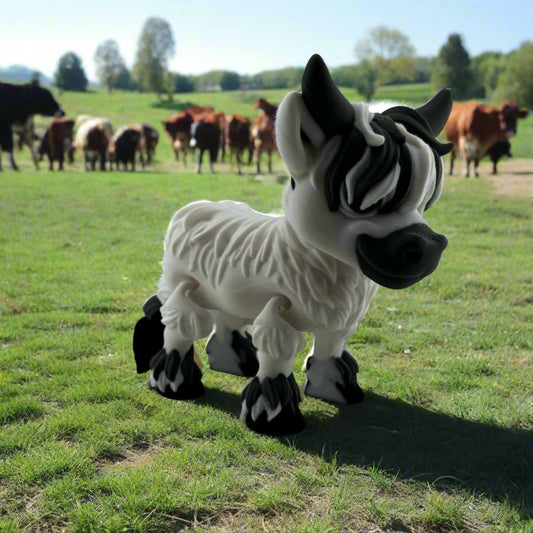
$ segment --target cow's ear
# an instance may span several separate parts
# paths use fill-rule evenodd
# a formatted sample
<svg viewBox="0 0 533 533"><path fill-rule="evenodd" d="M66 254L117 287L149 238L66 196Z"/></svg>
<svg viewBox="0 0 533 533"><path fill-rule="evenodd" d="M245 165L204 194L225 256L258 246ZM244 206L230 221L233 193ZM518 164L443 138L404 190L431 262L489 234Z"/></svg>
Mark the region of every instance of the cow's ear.
<svg viewBox="0 0 533 533"><path fill-rule="evenodd" d="M428 123L432 132L435 137L439 135L448 120L452 108L453 102L452 93L450 89L441 89L433 98L417 109L417 110L425 119Z"/></svg>
<svg viewBox="0 0 533 533"><path fill-rule="evenodd" d="M526 117L530 114L529 113L528 109L520 109L519 114L519 118L528 118Z"/></svg>
<svg viewBox="0 0 533 533"><path fill-rule="evenodd" d="M321 147L326 139L324 133L309 112L305 104L301 93L291 92L285 96L280 105L277 112L275 125L277 145L281 156L291 176L297 180L307 175L314 164L317 149Z"/></svg>

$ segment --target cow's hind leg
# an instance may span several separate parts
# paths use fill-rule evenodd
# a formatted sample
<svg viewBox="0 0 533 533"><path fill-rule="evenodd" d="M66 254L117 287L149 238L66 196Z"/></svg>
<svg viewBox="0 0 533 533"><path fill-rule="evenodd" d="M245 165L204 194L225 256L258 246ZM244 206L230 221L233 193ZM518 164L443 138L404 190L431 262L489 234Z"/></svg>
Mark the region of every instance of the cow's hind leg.
<svg viewBox="0 0 533 533"><path fill-rule="evenodd" d="M479 177L479 163L480 159L476 157L474 160L474 175L475 177Z"/></svg>
<svg viewBox="0 0 533 533"><path fill-rule="evenodd" d="M292 370L295 354L305 345L303 335L282 318L282 313L290 307L290 302L282 296L272 298L254 322L253 329L253 336L257 349L259 368L257 375L244 389L241 396L241 413L240 418L249 428L258 433L277 436L300 432L305 426L305 421L299 408L301 394L293 375Z"/></svg>
<svg viewBox="0 0 533 533"><path fill-rule="evenodd" d="M200 149L199 152L197 168L196 172L197 174L201 174L201 170L203 159L204 149Z"/></svg>
<svg viewBox="0 0 533 533"><path fill-rule="evenodd" d="M208 361L212 369L219 371L241 376L251 377L256 375L259 365L257 358L257 351L252 342L251 335L244 330L244 320L221 312L217 312L215 323L215 330L211 335L206 345L206 351L208 355Z"/></svg>
<svg viewBox="0 0 533 533"><path fill-rule="evenodd" d="M211 148L209 151L210 163L210 170L211 174L215 174L214 164L217 160L217 157L218 147L215 149Z"/></svg>
<svg viewBox="0 0 533 533"><path fill-rule="evenodd" d="M200 364L195 358L193 342L208 335L212 329L213 323L211 315L192 300L191 296L197 286L196 282L192 280L186 280L179 282L176 288L160 308L161 321L164 326L163 335L163 348L150 359L149 366L152 371L148 381L148 386L162 395L172 399L192 399L204 395L204 388L201 380L202 374Z"/></svg>
<svg viewBox="0 0 533 533"><path fill-rule="evenodd" d="M257 144L254 151L254 156L256 160L256 171L259 176L261 173L261 162L262 148L260 144Z"/></svg>
<svg viewBox="0 0 533 533"><path fill-rule="evenodd" d="M13 136L10 125L6 122L4 125L0 126L0 139L4 139L0 146L2 150L9 154L10 163L13 170L18 170L17 166L14 159L13 148ZM0 161L0 171L2 169Z"/></svg>
<svg viewBox="0 0 533 533"><path fill-rule="evenodd" d="M13 151L12 151L9 153L10 157L10 162L12 170L18 171L19 169L15 162L14 157Z"/></svg>
<svg viewBox="0 0 533 533"><path fill-rule="evenodd" d="M350 337L344 332L322 332L315 335L315 341L311 355L306 360L305 367L307 379L304 390L306 395L332 402L344 404L354 404L363 401L364 394L357 382L358 364L346 349L346 339Z"/></svg>

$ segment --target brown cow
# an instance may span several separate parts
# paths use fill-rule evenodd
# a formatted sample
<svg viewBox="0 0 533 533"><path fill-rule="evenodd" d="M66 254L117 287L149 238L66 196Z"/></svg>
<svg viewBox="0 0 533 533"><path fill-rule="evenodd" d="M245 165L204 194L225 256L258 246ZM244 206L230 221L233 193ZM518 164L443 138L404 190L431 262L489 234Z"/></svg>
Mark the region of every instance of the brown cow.
<svg viewBox="0 0 533 533"><path fill-rule="evenodd" d="M170 138L177 162L179 159L179 154L182 153L185 167L186 165L186 160L189 149L191 132L191 127L194 121L192 114L186 110L179 112L163 122L164 129Z"/></svg>
<svg viewBox="0 0 533 533"><path fill-rule="evenodd" d="M152 162L159 139L159 134L157 130L151 126L143 123L139 126L143 129L142 130L144 138L144 150L146 157L147 163L149 164Z"/></svg>
<svg viewBox="0 0 533 533"><path fill-rule="evenodd" d="M66 152L68 155L72 153L74 120L67 117L61 118L54 118L47 128L41 140L38 151L40 160L46 155L49 161L49 170L53 170L54 161L58 161L58 169L63 171L63 165Z"/></svg>
<svg viewBox="0 0 533 533"><path fill-rule="evenodd" d="M485 106L477 102L468 102L464 103L454 104L451 115L444 129L447 139L454 142L455 146L450 157L450 175L453 174L454 161L457 153L463 154L466 160L466 176L470 176L470 165L473 161L475 176L479 176L478 168L480 160L494 144L507 142L509 138L516 134L517 128L517 119L527 117L528 111L519 109L514 103L506 102L498 107Z"/></svg>
<svg viewBox="0 0 533 533"><path fill-rule="evenodd" d="M227 116L226 133L226 143L229 151L230 163L234 154L235 156L238 169L238 175L242 174L242 155L246 149L249 153L248 164L250 164L253 156L253 144L250 133L251 125L250 121L248 118L237 115Z"/></svg>
<svg viewBox="0 0 533 533"><path fill-rule="evenodd" d="M254 104L254 108L261 109L262 113L253 121L251 133L254 146L254 154L256 161L257 174L261 174L260 165L261 156L264 150L268 156L268 172L272 173L272 153L277 150L274 133L275 122L275 118L277 111L277 105L271 103L264 99L260 99Z"/></svg>
<svg viewBox="0 0 533 533"><path fill-rule="evenodd" d="M77 116L75 125L79 125L75 137L75 148L80 152L84 154L85 166L85 170L95 170L96 162L99 161L101 170L105 170L109 142L113 134L113 128L109 119L84 115Z"/></svg>

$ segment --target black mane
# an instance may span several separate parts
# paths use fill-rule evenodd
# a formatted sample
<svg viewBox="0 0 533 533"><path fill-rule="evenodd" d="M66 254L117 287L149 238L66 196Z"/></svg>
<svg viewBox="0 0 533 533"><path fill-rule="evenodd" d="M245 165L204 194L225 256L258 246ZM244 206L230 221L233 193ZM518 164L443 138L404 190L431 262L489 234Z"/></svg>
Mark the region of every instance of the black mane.
<svg viewBox="0 0 533 533"><path fill-rule="evenodd" d="M442 165L440 157L450 151L454 145L440 143L434 136L426 120L414 109L404 106L395 106L381 113L375 113L370 123L372 130L386 139L382 146L370 147L370 159L361 176L355 185L354 199L350 206L355 213L363 213L377 208L380 213L388 213L394 211L402 202L409 192L413 178L413 171L409 151L405 145L406 139L404 135L396 125L396 123L402 124L408 132L420 138L430 147L434 155L437 169L437 180L435 191L439 190L439 184L442 179ZM327 171L325 181L325 192L330 211L338 211L341 201L341 194L345 194L345 181L347 173L361 160L367 146L363 135L354 128L342 136L341 146L335 159ZM388 175L398 162L400 166L400 174L394 195L385 203L381 199L377 205L361 210L361 204L367 193ZM432 205L434 197L427 204Z"/></svg>

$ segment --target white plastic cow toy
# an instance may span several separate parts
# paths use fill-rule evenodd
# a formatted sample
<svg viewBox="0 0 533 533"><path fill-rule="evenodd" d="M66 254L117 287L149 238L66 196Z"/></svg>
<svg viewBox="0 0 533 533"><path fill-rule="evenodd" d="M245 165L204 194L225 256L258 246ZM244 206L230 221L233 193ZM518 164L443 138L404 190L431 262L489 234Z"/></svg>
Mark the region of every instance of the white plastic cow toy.
<svg viewBox="0 0 533 533"><path fill-rule="evenodd" d="M306 425L298 405L302 398L292 372L295 355L304 345L303 331L314 334L314 344L306 363L305 394L333 402L358 403L364 398L357 381L358 363L347 351L347 343L365 314L379 285L395 289L409 287L435 270L448 240L430 229L422 213L437 201L442 187L442 156L453 148L435 140L446 122L452 103L450 91L444 90L417 110L399 105L375 114L366 103L350 104L336 87L320 55L310 58L302 79L302 92L289 92L279 107L276 122L277 146L291 177L283 195L284 217L259 213L244 204L231 201L191 203L178 211L171 220L164 242L163 270L156 294L143 305L145 316L138 321L134 334L134 350L138 372L152 371L147 386L173 399L191 399L203 395L202 373L194 357L193 342L210 335L206 348L211 369L253 377L241 395L241 420L254 431L274 435L298 432ZM244 330L251 324L251 336Z"/></svg>

